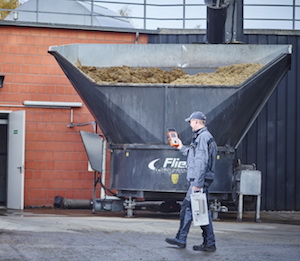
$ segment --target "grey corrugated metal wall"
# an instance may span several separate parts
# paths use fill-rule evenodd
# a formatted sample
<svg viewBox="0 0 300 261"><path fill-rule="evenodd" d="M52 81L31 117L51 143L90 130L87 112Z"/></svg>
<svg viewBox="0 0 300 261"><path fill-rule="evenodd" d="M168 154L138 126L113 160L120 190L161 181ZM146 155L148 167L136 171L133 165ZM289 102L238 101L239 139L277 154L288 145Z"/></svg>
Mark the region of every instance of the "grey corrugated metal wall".
<svg viewBox="0 0 300 261"><path fill-rule="evenodd" d="M260 32L257 29L256 33L245 34L244 39L245 43L254 44L292 44L293 48L292 61L291 69L281 82L277 88L242 142L236 152L244 164L250 164L255 163L258 169L262 171L263 178L262 189L262 210L300 210L300 107L300 92L299 88L300 84L300 35L292 31L278 33L264 31ZM188 34L171 34L149 35L149 43L155 44L166 43L202 43L204 35L198 34Z"/></svg>

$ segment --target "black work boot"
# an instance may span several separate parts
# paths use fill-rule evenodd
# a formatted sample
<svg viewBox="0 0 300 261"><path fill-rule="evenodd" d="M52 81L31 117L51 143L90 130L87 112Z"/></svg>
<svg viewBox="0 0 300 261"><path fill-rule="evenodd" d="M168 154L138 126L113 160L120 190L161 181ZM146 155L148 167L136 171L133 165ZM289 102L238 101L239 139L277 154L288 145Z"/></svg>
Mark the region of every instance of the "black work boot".
<svg viewBox="0 0 300 261"><path fill-rule="evenodd" d="M193 246L193 250L196 251L202 251L211 252L215 252L216 250L216 246L214 245L209 246L202 244L201 245L197 245Z"/></svg>
<svg viewBox="0 0 300 261"><path fill-rule="evenodd" d="M180 248L185 248L186 246L186 245L185 241L177 239L178 238L166 238L166 239L165 241L170 244L172 245L176 245Z"/></svg>

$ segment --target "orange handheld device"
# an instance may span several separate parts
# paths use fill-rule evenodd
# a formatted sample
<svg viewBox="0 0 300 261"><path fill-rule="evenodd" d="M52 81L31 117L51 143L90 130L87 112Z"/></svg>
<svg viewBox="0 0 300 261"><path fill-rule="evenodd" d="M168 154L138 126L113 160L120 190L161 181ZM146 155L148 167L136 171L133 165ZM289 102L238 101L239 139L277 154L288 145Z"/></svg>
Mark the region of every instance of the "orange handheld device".
<svg viewBox="0 0 300 261"><path fill-rule="evenodd" d="M167 132L167 134L170 146L174 147L178 147L179 145L178 141L178 137L177 133L175 129L168 129Z"/></svg>

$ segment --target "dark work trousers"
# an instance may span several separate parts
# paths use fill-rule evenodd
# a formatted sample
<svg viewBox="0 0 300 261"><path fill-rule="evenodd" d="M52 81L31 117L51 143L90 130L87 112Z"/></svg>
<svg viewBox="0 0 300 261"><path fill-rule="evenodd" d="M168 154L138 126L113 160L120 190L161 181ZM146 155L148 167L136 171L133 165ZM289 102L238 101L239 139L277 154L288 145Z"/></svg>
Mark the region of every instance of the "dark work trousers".
<svg viewBox="0 0 300 261"><path fill-rule="evenodd" d="M176 238L185 242L187 238L192 221L193 220L191 208L191 202L185 198L182 204L180 214L180 226L176 236ZM209 220L209 224L205 226L200 226L202 230L203 242L204 245L209 246L215 245L215 236L214 236L212 220L211 216L211 212L208 208Z"/></svg>

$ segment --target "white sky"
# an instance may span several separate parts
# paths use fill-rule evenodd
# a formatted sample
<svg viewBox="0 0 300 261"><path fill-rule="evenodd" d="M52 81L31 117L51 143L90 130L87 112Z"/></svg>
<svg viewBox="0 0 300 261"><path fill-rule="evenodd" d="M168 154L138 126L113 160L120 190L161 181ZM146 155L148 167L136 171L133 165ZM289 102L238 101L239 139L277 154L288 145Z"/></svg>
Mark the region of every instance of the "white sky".
<svg viewBox="0 0 300 261"><path fill-rule="evenodd" d="M244 0L244 28L247 29L253 28L268 29L293 29L293 25L291 19L293 19L293 7L292 9L293 0ZM158 18L162 19L173 18L183 18L183 9L182 5L184 0L146 0L147 4L155 4L160 6L148 6L146 10L146 16L149 18ZM206 29L206 7L204 4L204 0L185 0L186 4L201 4L204 6L187 6L185 10L185 15L187 19L192 18L198 18L194 21L190 20L186 20L185 27L191 29L199 28ZM101 5L119 13L119 9L126 9L129 16L138 17L144 17L144 0L114 0L111 2L118 2L118 4L110 3L98 3ZM183 28L183 22L178 20L162 20L158 21L149 19L146 23L146 29L169 28ZM130 19L131 23L137 28L143 28L145 22L141 19ZM295 13L295 18L300 20L300 0L295 0L296 4ZM267 19L284 19L284 21L280 21L272 20L273 21L259 20L260 19ZM295 25L295 29L300 29L300 21L296 21ZM173 7L160 5L167 4L178 5ZM29 0L20 0L20 2L26 2ZM257 19L256 21L248 20L249 19ZM292 5L290 6L279 6L281 5ZM273 6L263 6L265 5L275 5ZM96 4L97 0L94 1Z"/></svg>

